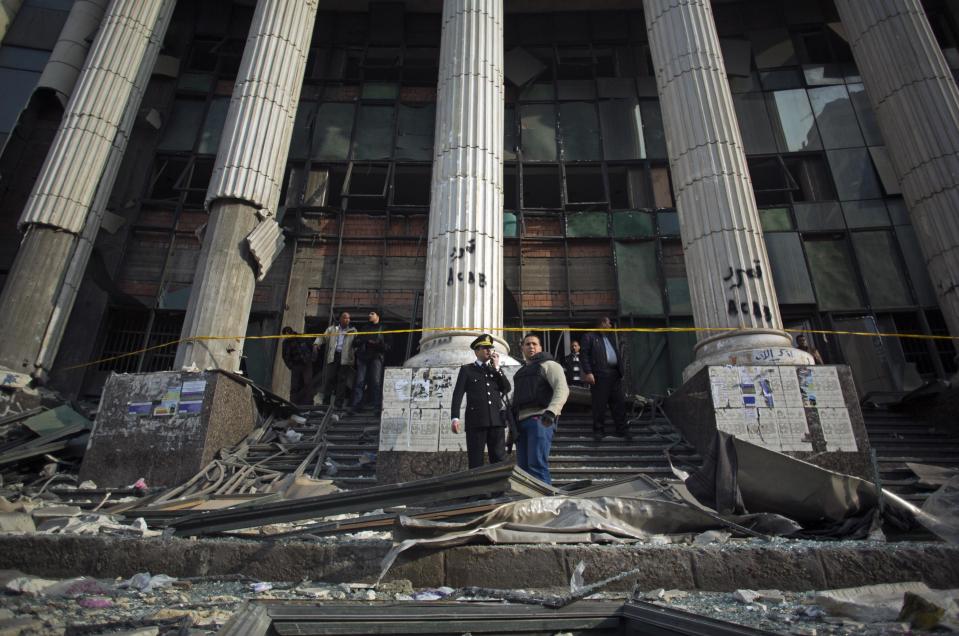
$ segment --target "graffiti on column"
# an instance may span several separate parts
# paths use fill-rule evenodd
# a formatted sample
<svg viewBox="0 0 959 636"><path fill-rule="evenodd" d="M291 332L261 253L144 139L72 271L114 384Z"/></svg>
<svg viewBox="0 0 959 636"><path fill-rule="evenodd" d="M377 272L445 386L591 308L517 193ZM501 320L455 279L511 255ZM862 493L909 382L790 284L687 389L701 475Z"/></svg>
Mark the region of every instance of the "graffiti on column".
<svg viewBox="0 0 959 636"><path fill-rule="evenodd" d="M723 282L730 283L728 290L741 289L748 279L758 280L763 278L760 260L753 260L754 267L748 268L735 268L729 265L727 274L723 278ZM730 297L727 301L728 315L740 315L747 316L751 314L761 320L772 322L772 315L770 307L755 301L751 303L745 302L738 302Z"/></svg>
<svg viewBox="0 0 959 636"><path fill-rule="evenodd" d="M447 285L452 286L455 281L464 282L471 285L478 285L480 288L485 287L487 281L485 273L459 269L457 266L460 262L465 263L466 255L475 253L476 244L476 238L469 240L465 247L453 248L449 255L450 265L448 271Z"/></svg>

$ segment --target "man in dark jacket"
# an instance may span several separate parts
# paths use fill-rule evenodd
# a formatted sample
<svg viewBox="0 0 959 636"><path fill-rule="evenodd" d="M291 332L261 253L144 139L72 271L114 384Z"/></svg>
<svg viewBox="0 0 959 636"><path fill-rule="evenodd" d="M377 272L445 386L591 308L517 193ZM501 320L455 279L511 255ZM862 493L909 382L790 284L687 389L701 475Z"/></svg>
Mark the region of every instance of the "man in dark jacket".
<svg viewBox="0 0 959 636"><path fill-rule="evenodd" d="M288 326L284 326L280 332L285 336L281 345L282 359L291 372L290 400L296 404L308 404L312 402L313 356L313 349L310 340L296 337L301 335Z"/></svg>
<svg viewBox="0 0 959 636"><path fill-rule="evenodd" d="M384 329L378 311L373 310L369 312L369 323L363 330L364 335L356 337L353 342L355 350L355 378L352 408L357 408L362 404L372 407L374 411L378 411L382 406L382 385L384 356L390 347L390 335L382 333Z"/></svg>
<svg viewBox="0 0 959 636"><path fill-rule="evenodd" d="M490 464L505 460L505 397L512 387L499 367L499 355L493 348L493 341L490 335L484 334L470 343L477 360L460 368L452 396L451 415L451 430L455 435L463 431L460 415L460 406L465 393L466 398L465 433L469 468L481 467L484 462L484 450L488 450Z"/></svg>
<svg viewBox="0 0 959 636"><path fill-rule="evenodd" d="M622 361L614 339L603 331L613 328L609 317L605 316L598 320L596 324L597 330L589 333L583 338L581 359L584 381L591 385L593 428L594 437L598 440L603 437L606 407L610 406L617 436L629 438L627 425L625 400L622 383Z"/></svg>
<svg viewBox="0 0 959 636"><path fill-rule="evenodd" d="M518 434L516 441L516 463L517 467L547 484L552 484L548 461L557 420L568 397L569 391L562 366L551 358L550 354L543 351L541 341L536 334L528 334L523 338L522 347L525 363L514 375L515 390L513 400L513 408L516 415Z"/></svg>
<svg viewBox="0 0 959 636"><path fill-rule="evenodd" d="M571 353L563 358L562 365L565 371L568 386L574 386L585 387L589 386L583 381L583 376L582 366L580 358L581 354L581 346L578 340L572 340L570 344Z"/></svg>

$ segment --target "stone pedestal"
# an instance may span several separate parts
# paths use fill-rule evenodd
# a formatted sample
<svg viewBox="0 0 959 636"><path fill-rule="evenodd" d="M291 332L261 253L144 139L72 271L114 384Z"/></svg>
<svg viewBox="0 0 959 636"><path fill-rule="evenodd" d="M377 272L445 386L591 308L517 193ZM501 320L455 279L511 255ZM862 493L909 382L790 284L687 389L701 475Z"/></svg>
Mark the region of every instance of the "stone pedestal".
<svg viewBox="0 0 959 636"><path fill-rule="evenodd" d="M700 452L704 454L718 429L738 438L838 472L873 480L869 443L851 371L846 365L814 366L709 366L702 369L666 400L664 409L671 421Z"/></svg>
<svg viewBox="0 0 959 636"><path fill-rule="evenodd" d="M452 395L460 366L443 367L399 368L393 367L385 369L377 471L377 484L396 483L452 473L468 469L465 433L453 434L450 427ZM510 380L518 367L504 367L504 372ZM461 417L465 410L465 398L461 406Z"/></svg>
<svg viewBox="0 0 959 636"><path fill-rule="evenodd" d="M176 372L113 375L107 380L90 440L80 471L80 480L93 480L99 487L120 487L128 485L143 477L151 488L158 486L171 487L187 481L211 461L219 450L238 443L253 430L256 415L250 387L218 372L209 371L200 373Z"/></svg>

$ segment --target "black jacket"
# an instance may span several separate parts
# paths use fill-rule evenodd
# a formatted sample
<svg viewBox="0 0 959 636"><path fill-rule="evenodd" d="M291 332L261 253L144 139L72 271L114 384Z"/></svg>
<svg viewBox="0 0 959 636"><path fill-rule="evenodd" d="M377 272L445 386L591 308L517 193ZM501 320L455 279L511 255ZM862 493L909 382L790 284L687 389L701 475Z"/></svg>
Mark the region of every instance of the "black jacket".
<svg viewBox="0 0 959 636"><path fill-rule="evenodd" d="M581 342L580 358L583 374L606 374L618 372L622 374L623 365L622 352L617 346L616 340L611 336L607 336L617 355L617 363L614 371L608 364L604 339L604 334L597 332L590 332L585 335Z"/></svg>
<svg viewBox="0 0 959 636"><path fill-rule="evenodd" d="M381 322L376 325L368 324L359 331L363 332L377 332L377 335L368 335L358 336L353 340L353 345L356 350L355 354L358 359L368 361L376 358L383 359L386 352L390 350L392 337L391 335L381 333L386 329Z"/></svg>
<svg viewBox="0 0 959 636"><path fill-rule="evenodd" d="M479 367L474 362L460 367L453 393L451 409L451 419L460 418L460 406L465 393L466 399L465 426L467 430L479 428L499 427L506 426L501 413L505 408L504 395L508 394L512 387L502 371L496 371L490 366Z"/></svg>

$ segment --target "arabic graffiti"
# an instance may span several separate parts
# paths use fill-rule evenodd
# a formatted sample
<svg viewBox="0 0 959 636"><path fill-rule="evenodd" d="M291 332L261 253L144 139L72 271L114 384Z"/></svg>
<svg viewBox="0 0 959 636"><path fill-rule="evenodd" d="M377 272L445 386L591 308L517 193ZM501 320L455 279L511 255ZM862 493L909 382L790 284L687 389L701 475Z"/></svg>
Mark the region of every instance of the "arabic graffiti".
<svg viewBox="0 0 959 636"><path fill-rule="evenodd" d="M456 281L463 282L472 285L477 285L482 288L486 286L486 274L481 272L468 271L456 271L455 266L457 260L465 259L467 254L474 254L476 247L476 239L470 239L465 247L453 248L448 256L451 264L448 270L447 285L452 286Z"/></svg>

